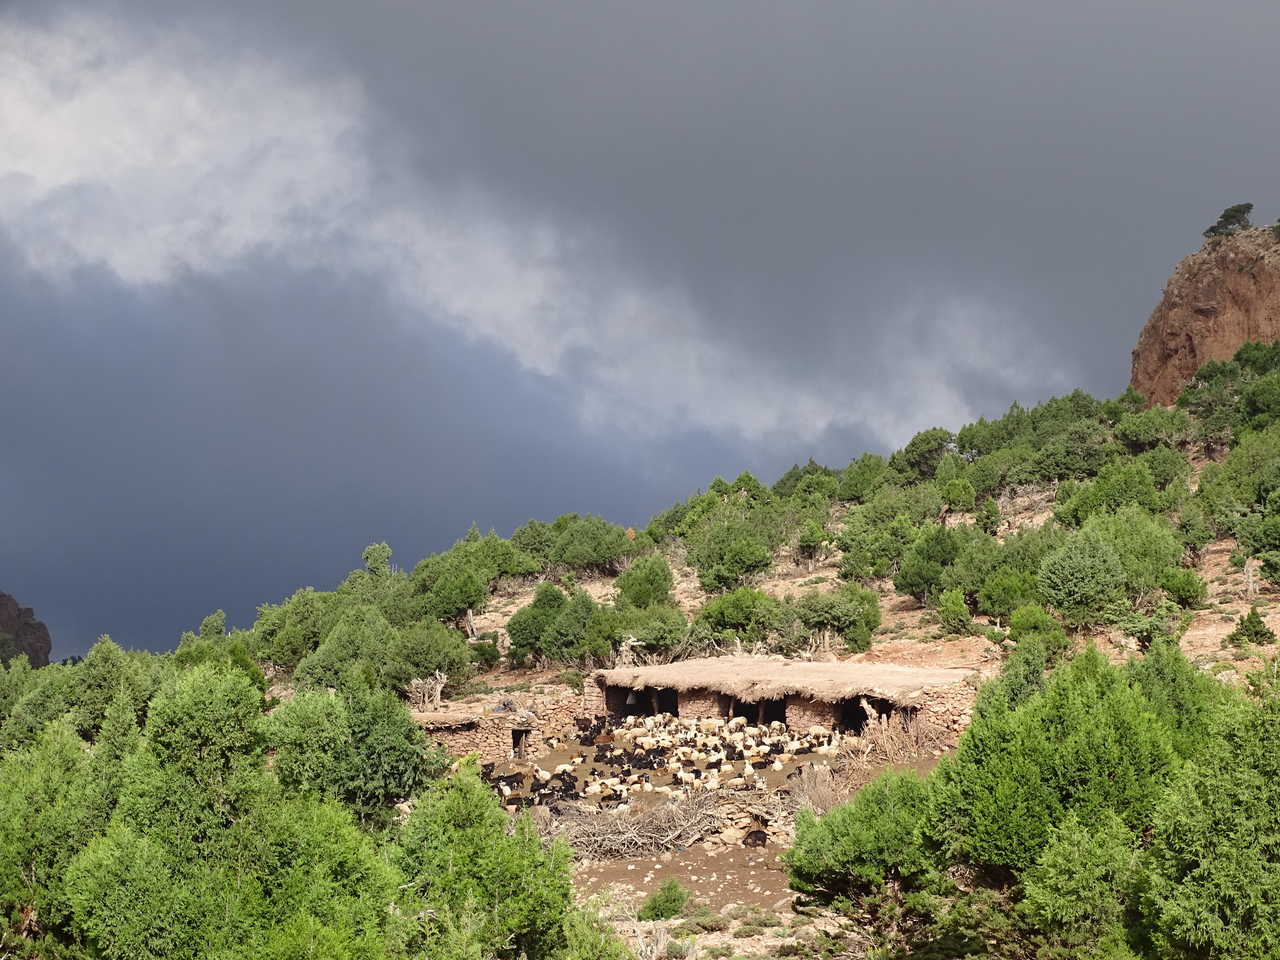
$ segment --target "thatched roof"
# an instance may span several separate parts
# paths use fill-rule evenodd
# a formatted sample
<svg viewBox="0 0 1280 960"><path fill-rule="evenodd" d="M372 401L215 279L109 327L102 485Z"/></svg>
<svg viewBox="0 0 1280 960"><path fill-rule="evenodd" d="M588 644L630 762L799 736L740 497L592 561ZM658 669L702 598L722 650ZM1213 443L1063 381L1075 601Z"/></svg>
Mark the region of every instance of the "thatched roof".
<svg viewBox="0 0 1280 960"><path fill-rule="evenodd" d="M686 660L664 665L624 667L597 671L592 676L608 685L634 689L665 688L679 691L706 690L729 695L746 702L781 698L793 693L823 702L834 702L858 696L872 696L907 705L919 699L930 689L964 682L971 671L952 669L911 667L880 663L800 661L774 657L727 656Z"/></svg>

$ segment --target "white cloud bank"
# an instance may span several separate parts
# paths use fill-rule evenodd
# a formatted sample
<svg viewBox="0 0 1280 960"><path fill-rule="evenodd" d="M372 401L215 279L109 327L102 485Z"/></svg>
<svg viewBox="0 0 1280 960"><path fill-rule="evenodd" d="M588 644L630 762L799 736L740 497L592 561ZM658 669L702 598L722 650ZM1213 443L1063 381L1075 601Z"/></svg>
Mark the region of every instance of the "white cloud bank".
<svg viewBox="0 0 1280 960"><path fill-rule="evenodd" d="M883 339L849 360L844 377L801 381L746 349L714 338L687 295L608 259L608 240L580 224L535 222L504 209L481 190L441 189L403 165L391 170L369 150L371 106L354 76L317 76L255 54L218 51L195 35L140 33L99 17L80 14L43 29L0 20L0 224L33 267L55 280L86 264L107 267L129 286L165 285L186 272L218 272L262 251L300 267L377 276L407 308L426 348L433 325L442 324L508 349L531 371L572 380L586 422L642 432L688 427L814 439L829 427L861 423L887 442L900 443L915 428L973 418L960 383L948 383L938 368L963 356L970 376L999 377L1016 386L1032 368L1007 334L1018 325L979 300L919 300L883 322ZM989 343L988 353L973 356L974 343ZM1058 385L1035 382L1033 395Z"/></svg>

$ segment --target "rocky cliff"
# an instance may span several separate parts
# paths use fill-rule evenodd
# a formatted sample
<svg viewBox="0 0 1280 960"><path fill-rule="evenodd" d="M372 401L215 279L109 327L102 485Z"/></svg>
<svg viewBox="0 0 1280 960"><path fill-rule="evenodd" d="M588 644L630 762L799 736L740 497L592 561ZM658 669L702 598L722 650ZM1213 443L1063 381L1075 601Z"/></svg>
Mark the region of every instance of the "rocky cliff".
<svg viewBox="0 0 1280 960"><path fill-rule="evenodd" d="M1280 240L1270 227L1245 230L1232 236L1208 241L1202 249L1181 261L1168 281L1162 299L1143 330L1132 354L1131 385L1151 400L1163 404L1172 403L1197 369L1208 360L1228 360L1245 341L1271 342L1280 338Z"/></svg>
<svg viewBox="0 0 1280 960"><path fill-rule="evenodd" d="M33 609L21 607L13 597L0 591L0 660L6 660L11 656L26 654L32 666L42 667L48 664L51 647L51 638L46 625L35 618Z"/></svg>

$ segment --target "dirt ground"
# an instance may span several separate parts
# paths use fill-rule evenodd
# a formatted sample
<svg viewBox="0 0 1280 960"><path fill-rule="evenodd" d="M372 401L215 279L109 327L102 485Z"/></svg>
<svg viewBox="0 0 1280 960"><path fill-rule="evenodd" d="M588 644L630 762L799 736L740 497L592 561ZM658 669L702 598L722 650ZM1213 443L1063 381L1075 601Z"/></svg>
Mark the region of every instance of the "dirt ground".
<svg viewBox="0 0 1280 960"><path fill-rule="evenodd" d="M788 887L786 874L779 859L784 849L773 845L757 848L715 846L709 849L699 844L693 848L665 853L655 858L580 863L575 871L575 885L584 898L603 893L639 903L668 879L675 879L693 891L698 900L717 911L740 904L747 904L777 910L789 909L796 895Z"/></svg>

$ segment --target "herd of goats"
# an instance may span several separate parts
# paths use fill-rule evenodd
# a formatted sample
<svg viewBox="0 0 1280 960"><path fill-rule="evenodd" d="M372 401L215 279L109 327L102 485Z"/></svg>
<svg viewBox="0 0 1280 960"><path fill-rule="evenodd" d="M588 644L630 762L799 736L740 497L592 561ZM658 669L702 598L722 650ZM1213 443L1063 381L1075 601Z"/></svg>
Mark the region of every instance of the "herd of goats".
<svg viewBox="0 0 1280 960"><path fill-rule="evenodd" d="M665 714L628 718L611 729L603 718L580 728L570 760L546 771L536 763L506 775L497 775L493 764L484 765L483 774L509 806L527 807L585 800L606 808L625 808L648 793L666 797L702 791L767 789L767 773L779 774L800 757L827 757L841 746L842 733L817 725L801 733L778 721L753 726L744 718L683 718ZM547 739L547 748L554 752L565 745L554 737ZM798 776L801 767L795 766L786 779Z"/></svg>

